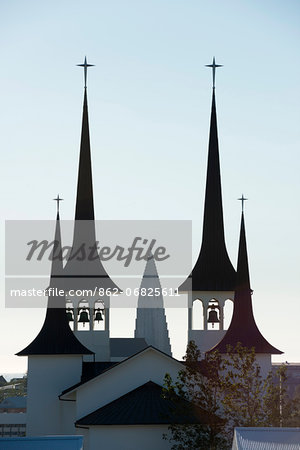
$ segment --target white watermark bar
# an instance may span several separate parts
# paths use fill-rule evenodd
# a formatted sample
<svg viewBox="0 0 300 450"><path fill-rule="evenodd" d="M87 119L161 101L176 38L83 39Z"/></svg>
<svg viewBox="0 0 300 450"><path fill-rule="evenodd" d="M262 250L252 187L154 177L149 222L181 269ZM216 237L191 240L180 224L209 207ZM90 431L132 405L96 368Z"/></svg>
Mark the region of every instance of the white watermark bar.
<svg viewBox="0 0 300 450"><path fill-rule="evenodd" d="M178 288L192 271L192 221L129 221L6 221L6 252L5 257L6 307L44 307L50 297L72 298L98 298L109 297L119 305L121 297L124 307L135 307L138 298L147 298L146 307L162 297L175 305L180 297Z"/></svg>

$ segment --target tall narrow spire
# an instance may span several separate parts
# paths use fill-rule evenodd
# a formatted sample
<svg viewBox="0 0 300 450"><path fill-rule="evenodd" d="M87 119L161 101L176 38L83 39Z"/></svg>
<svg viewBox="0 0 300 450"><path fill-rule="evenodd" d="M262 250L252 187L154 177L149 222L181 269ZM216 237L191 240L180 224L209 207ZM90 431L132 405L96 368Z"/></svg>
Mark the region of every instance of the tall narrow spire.
<svg viewBox="0 0 300 450"><path fill-rule="evenodd" d="M144 338L147 344L152 346L166 353L171 355L171 349L166 318L163 299L161 286L154 258L150 257L147 261L143 277L140 288L140 292L144 288L146 292L160 292L159 296L147 296L140 295L138 301L135 334L135 338Z"/></svg>
<svg viewBox="0 0 300 450"><path fill-rule="evenodd" d="M238 257L238 263L233 315L229 328L222 340L209 351L217 350L221 353L226 353L228 345L235 347L239 342L245 347L250 348L254 347L256 353L273 354L281 354L282 352L271 345L262 335L257 327L253 313L250 283L247 249L244 218L244 213L242 210Z"/></svg>
<svg viewBox="0 0 300 450"><path fill-rule="evenodd" d="M86 57L85 62L80 66L84 67L85 82L83 108L82 123L79 165L78 173L77 196L76 201L75 220L94 220L94 207L93 194L92 175L91 156L90 143L89 126L88 113L87 90L86 84L87 80L87 67L93 66L86 63Z"/></svg>
<svg viewBox="0 0 300 450"><path fill-rule="evenodd" d="M69 285L72 289L78 286L78 289L87 288L95 289L100 287L113 289L115 288L119 289L110 278L103 266L98 256L98 243L96 237L93 190L90 139L88 113L87 90L87 68L93 65L87 64L86 57L83 65L79 64L84 70L84 92L82 124L80 150L75 215L72 250L64 270L64 277L73 279ZM92 249L92 256L89 255Z"/></svg>
<svg viewBox="0 0 300 450"><path fill-rule="evenodd" d="M213 68L213 88L209 140L207 171L204 210L202 241L200 253L191 275L192 279L192 287L193 291L230 291L234 290L235 282L235 272L228 255L225 242L223 215L222 196L218 138L215 93L215 68L222 66L216 65L214 59L213 64L208 66ZM188 279L179 289L184 291L188 284Z"/></svg>
<svg viewBox="0 0 300 450"><path fill-rule="evenodd" d="M63 292L60 278L63 270L62 255L61 236L59 212L57 211L54 246L52 253L52 262L50 284L48 290L48 304L44 323L37 337L24 349L16 354L19 356L40 355L59 355L64 354L75 355L94 354L89 350L83 345L78 340L70 328L66 314L66 302L65 295L58 295Z"/></svg>

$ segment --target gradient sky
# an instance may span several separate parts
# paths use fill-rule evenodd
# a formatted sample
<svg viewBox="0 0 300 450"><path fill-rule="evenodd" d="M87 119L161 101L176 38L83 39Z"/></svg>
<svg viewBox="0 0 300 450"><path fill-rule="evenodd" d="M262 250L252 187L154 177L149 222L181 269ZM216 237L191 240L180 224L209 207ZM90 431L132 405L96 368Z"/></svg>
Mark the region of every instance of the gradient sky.
<svg viewBox="0 0 300 450"><path fill-rule="evenodd" d="M272 344L286 353L274 361L300 362L299 337L300 300L299 295L299 194L300 190L299 163L299 94L300 64L299 60L300 6L297 0L204 1L200 0L95 0L78 1L54 0L50 2L12 0L0 4L1 62L1 192L1 248L4 255L4 219L53 219L56 207L52 199L59 192L64 199L60 216L72 220L74 211L83 93L83 74L76 64L82 63L85 55L96 67L90 70L88 88L96 215L98 219L192 219L194 226L194 257L200 249L212 83L210 70L204 67L215 55L217 63L225 65L217 72L216 89L226 242L232 262L236 266L241 204L236 200L243 193L249 200L246 205L246 226L255 318L261 331ZM1 262L0 373L26 371L26 359L12 356L35 337L42 324L45 310L10 310L4 307L4 256ZM186 312L178 309L168 313L171 340L176 358L183 355L186 342ZM114 336L132 335L134 324L132 311L113 314L112 332Z"/></svg>

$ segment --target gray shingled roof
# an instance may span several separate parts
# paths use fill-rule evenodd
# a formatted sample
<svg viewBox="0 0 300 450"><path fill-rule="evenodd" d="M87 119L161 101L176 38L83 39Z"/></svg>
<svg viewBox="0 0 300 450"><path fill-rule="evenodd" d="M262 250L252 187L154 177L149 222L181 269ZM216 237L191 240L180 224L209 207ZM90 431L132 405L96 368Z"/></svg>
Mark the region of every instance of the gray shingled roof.
<svg viewBox="0 0 300 450"><path fill-rule="evenodd" d="M186 401L187 406L185 415L179 415L176 411L176 403L171 400L162 397L162 387L151 381L150 381L102 407L82 418L76 422L76 426L119 425L145 425L156 424L185 423L194 424L205 423L206 412L200 408L194 405L192 410L188 408L191 404Z"/></svg>

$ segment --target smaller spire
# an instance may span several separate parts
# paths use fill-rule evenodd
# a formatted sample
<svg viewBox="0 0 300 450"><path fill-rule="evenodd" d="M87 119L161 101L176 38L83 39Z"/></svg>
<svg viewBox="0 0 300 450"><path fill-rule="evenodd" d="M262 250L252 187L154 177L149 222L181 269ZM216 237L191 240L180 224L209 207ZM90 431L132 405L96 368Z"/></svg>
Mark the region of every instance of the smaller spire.
<svg viewBox="0 0 300 450"><path fill-rule="evenodd" d="M215 57L213 57L213 61L212 64L208 65L205 66L208 67L212 68L213 82L213 89L215 89L215 78L216 68L223 67L223 65L219 65L215 63Z"/></svg>
<svg viewBox="0 0 300 450"><path fill-rule="evenodd" d="M242 214L244 211L244 204L246 200L247 202L248 198L245 198L243 194L242 193L242 197L237 200L241 201L242 207Z"/></svg>
<svg viewBox="0 0 300 450"><path fill-rule="evenodd" d="M42 355L92 355L94 352L85 347L77 338L74 334L69 325L66 313L66 299L64 293L63 285L59 284L59 279L62 274L63 267L62 260L62 252L61 237L59 213L57 213L55 232L55 249L52 254L53 257L50 281L50 286L46 289L48 296L48 303L44 323L39 333L33 341L24 349L16 354L19 356Z"/></svg>
<svg viewBox="0 0 300 450"><path fill-rule="evenodd" d="M87 59L86 56L83 64L80 64L76 65L84 68L84 87L86 90L87 84L87 68L89 67L93 67L95 66L87 63Z"/></svg>
<svg viewBox="0 0 300 450"><path fill-rule="evenodd" d="M250 349L254 347L256 353L273 354L281 354L282 352L273 346L263 337L256 324L253 312L252 301L252 291L250 285L250 281L248 259L245 226L244 215L242 211L241 218L240 236L239 243L236 286L235 292L233 313L230 325L225 335L220 342L208 352L217 350L221 353L227 353L227 346L229 345L235 348L238 343Z"/></svg>

